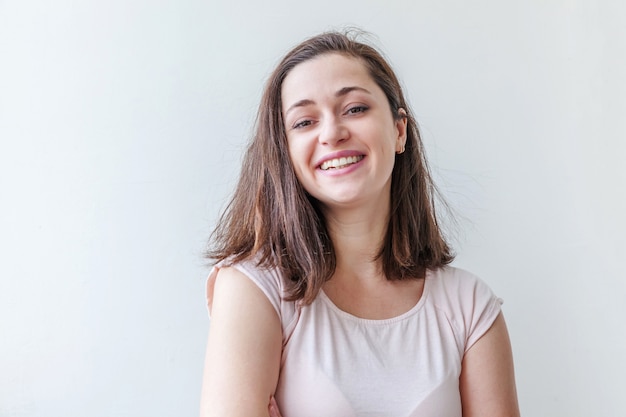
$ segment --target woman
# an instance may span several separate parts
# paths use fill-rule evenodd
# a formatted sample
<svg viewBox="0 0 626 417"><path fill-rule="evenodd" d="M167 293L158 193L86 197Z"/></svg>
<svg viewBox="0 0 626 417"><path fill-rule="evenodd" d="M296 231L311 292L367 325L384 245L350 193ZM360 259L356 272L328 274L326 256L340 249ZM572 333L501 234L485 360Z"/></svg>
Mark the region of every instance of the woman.
<svg viewBox="0 0 626 417"><path fill-rule="evenodd" d="M393 70L375 49L334 31L308 39L288 53L270 77L261 102L255 133L246 154L238 187L215 232L210 257L217 261L209 277L207 292L211 321L203 388L202 416L279 416L287 417L406 416L519 416L510 344L499 301L485 284L468 272L446 266L454 259L437 223L433 198L434 192L417 127Z"/></svg>

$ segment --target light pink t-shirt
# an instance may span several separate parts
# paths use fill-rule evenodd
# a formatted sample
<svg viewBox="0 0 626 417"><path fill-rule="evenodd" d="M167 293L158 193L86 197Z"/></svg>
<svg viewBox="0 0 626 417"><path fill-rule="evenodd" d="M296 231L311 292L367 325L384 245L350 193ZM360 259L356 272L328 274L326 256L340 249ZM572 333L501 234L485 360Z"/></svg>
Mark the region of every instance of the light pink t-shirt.
<svg viewBox="0 0 626 417"><path fill-rule="evenodd" d="M500 311L501 302L481 280L464 270L448 267L427 271L422 297L412 309L397 317L383 320L362 319L340 310L322 291L311 305L302 307L282 299L284 285L278 271L259 269L252 261L232 265L246 275L265 293L281 319L283 338L281 366L276 398L283 417L458 417L462 416L459 388L459 377L464 353L489 329ZM210 309L218 264L210 273L207 288L207 296Z"/></svg>

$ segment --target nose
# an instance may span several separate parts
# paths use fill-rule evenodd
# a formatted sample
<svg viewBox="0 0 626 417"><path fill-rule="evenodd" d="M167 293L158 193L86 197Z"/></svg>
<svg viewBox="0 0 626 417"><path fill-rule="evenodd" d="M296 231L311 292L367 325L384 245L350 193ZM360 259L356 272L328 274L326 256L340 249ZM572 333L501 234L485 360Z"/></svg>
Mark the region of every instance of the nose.
<svg viewBox="0 0 626 417"><path fill-rule="evenodd" d="M324 118L319 134L319 143L326 145L336 146L338 144L348 139L349 135L349 131L342 121L337 116L331 116Z"/></svg>

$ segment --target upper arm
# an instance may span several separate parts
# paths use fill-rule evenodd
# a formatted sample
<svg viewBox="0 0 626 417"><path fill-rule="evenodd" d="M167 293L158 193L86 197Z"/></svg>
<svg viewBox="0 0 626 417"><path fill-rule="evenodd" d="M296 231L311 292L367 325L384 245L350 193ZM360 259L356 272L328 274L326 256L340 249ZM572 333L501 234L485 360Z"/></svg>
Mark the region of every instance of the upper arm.
<svg viewBox="0 0 626 417"><path fill-rule="evenodd" d="M463 417L519 417L519 410L515 385L512 352L508 333L503 315L500 313L489 330L467 351L463 359L460 386L463 413Z"/></svg>
<svg viewBox="0 0 626 417"><path fill-rule="evenodd" d="M214 289L210 326L206 355L202 392L201 417L218 416L243 416L248 417L267 416L270 395L274 393L278 379L282 342L282 332L278 314L262 291L247 277L241 272L233 268L224 268L219 270Z"/></svg>

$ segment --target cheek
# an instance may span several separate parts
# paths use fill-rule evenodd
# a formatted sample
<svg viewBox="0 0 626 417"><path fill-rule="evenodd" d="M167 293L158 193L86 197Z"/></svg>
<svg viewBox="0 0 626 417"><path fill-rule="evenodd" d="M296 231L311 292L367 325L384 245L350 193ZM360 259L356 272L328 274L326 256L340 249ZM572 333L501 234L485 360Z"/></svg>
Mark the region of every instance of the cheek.
<svg viewBox="0 0 626 417"><path fill-rule="evenodd" d="M301 172L309 163L310 153L306 146L302 146L302 144L295 141L293 142L289 142L288 144L289 158L299 178L300 176Z"/></svg>
<svg viewBox="0 0 626 417"><path fill-rule="evenodd" d="M302 181L303 169L307 166L306 149L294 143L288 143L288 149L290 160L297 178L301 183Z"/></svg>
<svg viewBox="0 0 626 417"><path fill-rule="evenodd" d="M395 157L397 146L397 138L394 131L389 130L379 131L379 137L383 138L379 143L380 148L380 152L384 155L385 158L391 158L395 159Z"/></svg>

